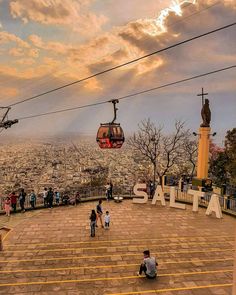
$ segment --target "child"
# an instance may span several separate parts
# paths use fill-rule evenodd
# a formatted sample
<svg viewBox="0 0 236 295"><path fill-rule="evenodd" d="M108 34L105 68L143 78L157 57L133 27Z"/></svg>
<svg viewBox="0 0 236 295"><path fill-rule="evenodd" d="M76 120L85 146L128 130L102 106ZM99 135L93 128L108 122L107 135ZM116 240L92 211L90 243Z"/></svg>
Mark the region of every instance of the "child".
<svg viewBox="0 0 236 295"><path fill-rule="evenodd" d="M109 211L106 211L106 214L104 218L105 220L105 229L109 229L110 219Z"/></svg>
<svg viewBox="0 0 236 295"><path fill-rule="evenodd" d="M4 204L5 211L7 216L10 216L11 204L10 198L8 197L7 197Z"/></svg>
<svg viewBox="0 0 236 295"><path fill-rule="evenodd" d="M95 237L95 230L96 220L97 216L95 210L92 210L90 217L90 221L91 233L91 237Z"/></svg>

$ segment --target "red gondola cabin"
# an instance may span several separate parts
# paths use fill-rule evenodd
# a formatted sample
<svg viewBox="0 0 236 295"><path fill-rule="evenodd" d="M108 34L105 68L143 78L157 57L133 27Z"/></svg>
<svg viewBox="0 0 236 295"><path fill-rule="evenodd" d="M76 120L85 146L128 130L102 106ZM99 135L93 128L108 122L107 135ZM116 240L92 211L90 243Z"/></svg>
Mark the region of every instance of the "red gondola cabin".
<svg viewBox="0 0 236 295"><path fill-rule="evenodd" d="M122 129L119 123L104 123L106 124L101 124L99 129L98 130L97 135L97 139L96 139L98 143L100 148L104 149L115 148L121 148L124 142L124 134Z"/></svg>

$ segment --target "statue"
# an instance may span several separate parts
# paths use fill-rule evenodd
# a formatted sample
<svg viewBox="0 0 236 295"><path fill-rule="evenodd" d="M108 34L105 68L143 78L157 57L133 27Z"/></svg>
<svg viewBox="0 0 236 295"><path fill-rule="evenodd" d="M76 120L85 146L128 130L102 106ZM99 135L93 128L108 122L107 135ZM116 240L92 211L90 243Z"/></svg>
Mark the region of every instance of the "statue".
<svg viewBox="0 0 236 295"><path fill-rule="evenodd" d="M211 117L211 113L209 105L209 100L207 99L205 99L205 102L202 108L201 113L202 118L203 122L200 126L201 127L210 127Z"/></svg>

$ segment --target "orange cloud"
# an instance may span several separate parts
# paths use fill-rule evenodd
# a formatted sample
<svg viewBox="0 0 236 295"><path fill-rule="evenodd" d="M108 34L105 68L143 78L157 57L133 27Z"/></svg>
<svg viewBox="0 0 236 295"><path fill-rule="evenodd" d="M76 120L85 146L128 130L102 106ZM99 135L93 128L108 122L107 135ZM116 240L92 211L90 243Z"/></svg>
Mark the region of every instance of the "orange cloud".
<svg viewBox="0 0 236 295"><path fill-rule="evenodd" d="M19 95L19 90L17 88L9 87L0 86L0 92L4 94L4 95L1 96L1 101L8 100L6 99L13 98Z"/></svg>
<svg viewBox="0 0 236 295"><path fill-rule="evenodd" d="M51 51L51 53L60 54L66 54L69 48L70 50L71 46L69 46L60 42L44 42L41 37L35 34L31 35L28 38L32 44L32 45L36 47L44 50Z"/></svg>
<svg viewBox="0 0 236 295"><path fill-rule="evenodd" d="M96 91L94 92L100 91L104 88L102 87L101 83L95 78L93 78L91 79L85 83L84 88L90 91Z"/></svg>
<svg viewBox="0 0 236 295"><path fill-rule="evenodd" d="M66 44L62 42L50 41L46 41L38 35L33 34L28 37L30 48L25 49L25 59L16 60L15 67L5 66L5 74L21 79L31 79L51 75L51 76L67 82L76 80L97 72L139 57L144 54L159 48L164 47L180 37L179 30L164 32L154 17L153 19L141 19L131 22L124 26L114 28L108 33L104 33L88 42L82 45ZM148 74L150 81L145 81L146 84L153 83L153 78L158 76L158 81L171 79L175 75L170 66L173 61L167 53L129 65L114 72L105 79L99 77L83 84L83 87L89 91L106 89L106 85L111 88L116 85L118 78L123 84L129 79L123 77L129 76L131 87L139 83L143 76ZM185 73L182 64L180 65L176 56L174 62L174 67L180 68L180 75ZM163 22L167 25L166 21L171 20L176 17L175 13L168 13ZM212 54L212 61L216 60L216 56L211 51L208 44L209 54ZM11 54L17 56L18 51L15 49L11 49ZM42 1L33 0L30 5L36 5L36 2L42 4ZM25 1L17 1L18 5L22 8ZM196 57L198 52L196 52L192 49L191 54ZM193 8L197 11L198 7L191 5L191 12ZM224 61L230 61L230 58L226 56ZM38 58L37 63L31 58ZM158 71L159 68L163 68L163 72ZM222 55L218 54L217 58L220 59ZM182 51L183 49L178 51L178 56ZM186 55L178 59L185 59ZM20 9L17 14L23 13ZM184 2L194 2L192 1L181 1ZM91 1L87 1L87 6ZM38 55L42 50L42 55ZM162 73L165 72L165 77ZM171 11L175 11L176 8Z"/></svg>
<svg viewBox="0 0 236 295"><path fill-rule="evenodd" d="M49 1L41 0L15 0L10 2L10 9L11 15L15 18L21 18L24 23L28 23L29 21L33 21L41 23L45 25L59 25L68 26L74 30L74 31L78 31L86 35L90 32L93 36L96 32L100 31L102 26L107 22L107 18L103 15L97 15L89 11L88 8L92 1L84 0L86 1L64 0L47 0Z"/></svg>
<svg viewBox="0 0 236 295"><path fill-rule="evenodd" d="M5 31L0 31L0 44L6 44L12 42L16 43L19 47L28 48L31 46L26 42L24 41L20 38L13 34L9 33Z"/></svg>
<svg viewBox="0 0 236 295"><path fill-rule="evenodd" d="M32 58L21 58L23 59L18 59L16 62L17 64L26 66L30 66L34 64L35 62L36 61Z"/></svg>
<svg viewBox="0 0 236 295"><path fill-rule="evenodd" d="M28 56L33 58L37 58L39 55L39 50L37 49L30 49L28 52Z"/></svg>
<svg viewBox="0 0 236 295"><path fill-rule="evenodd" d="M24 55L24 50L21 48L14 48L16 47L12 48L9 50L9 55L16 57L19 57Z"/></svg>

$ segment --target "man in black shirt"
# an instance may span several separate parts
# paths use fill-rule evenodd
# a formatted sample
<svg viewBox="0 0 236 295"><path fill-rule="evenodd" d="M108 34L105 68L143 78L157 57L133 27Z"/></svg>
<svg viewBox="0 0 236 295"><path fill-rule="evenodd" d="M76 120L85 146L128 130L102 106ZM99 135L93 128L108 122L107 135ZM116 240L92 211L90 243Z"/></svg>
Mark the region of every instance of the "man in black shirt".
<svg viewBox="0 0 236 295"><path fill-rule="evenodd" d="M53 204L53 199L54 193L51 187L50 187L48 192L47 197L49 205L49 209L50 207L52 210Z"/></svg>
<svg viewBox="0 0 236 295"><path fill-rule="evenodd" d="M19 201L21 209L21 212L25 212L25 206L24 208L26 194L23 188L22 188L20 193L19 196Z"/></svg>

